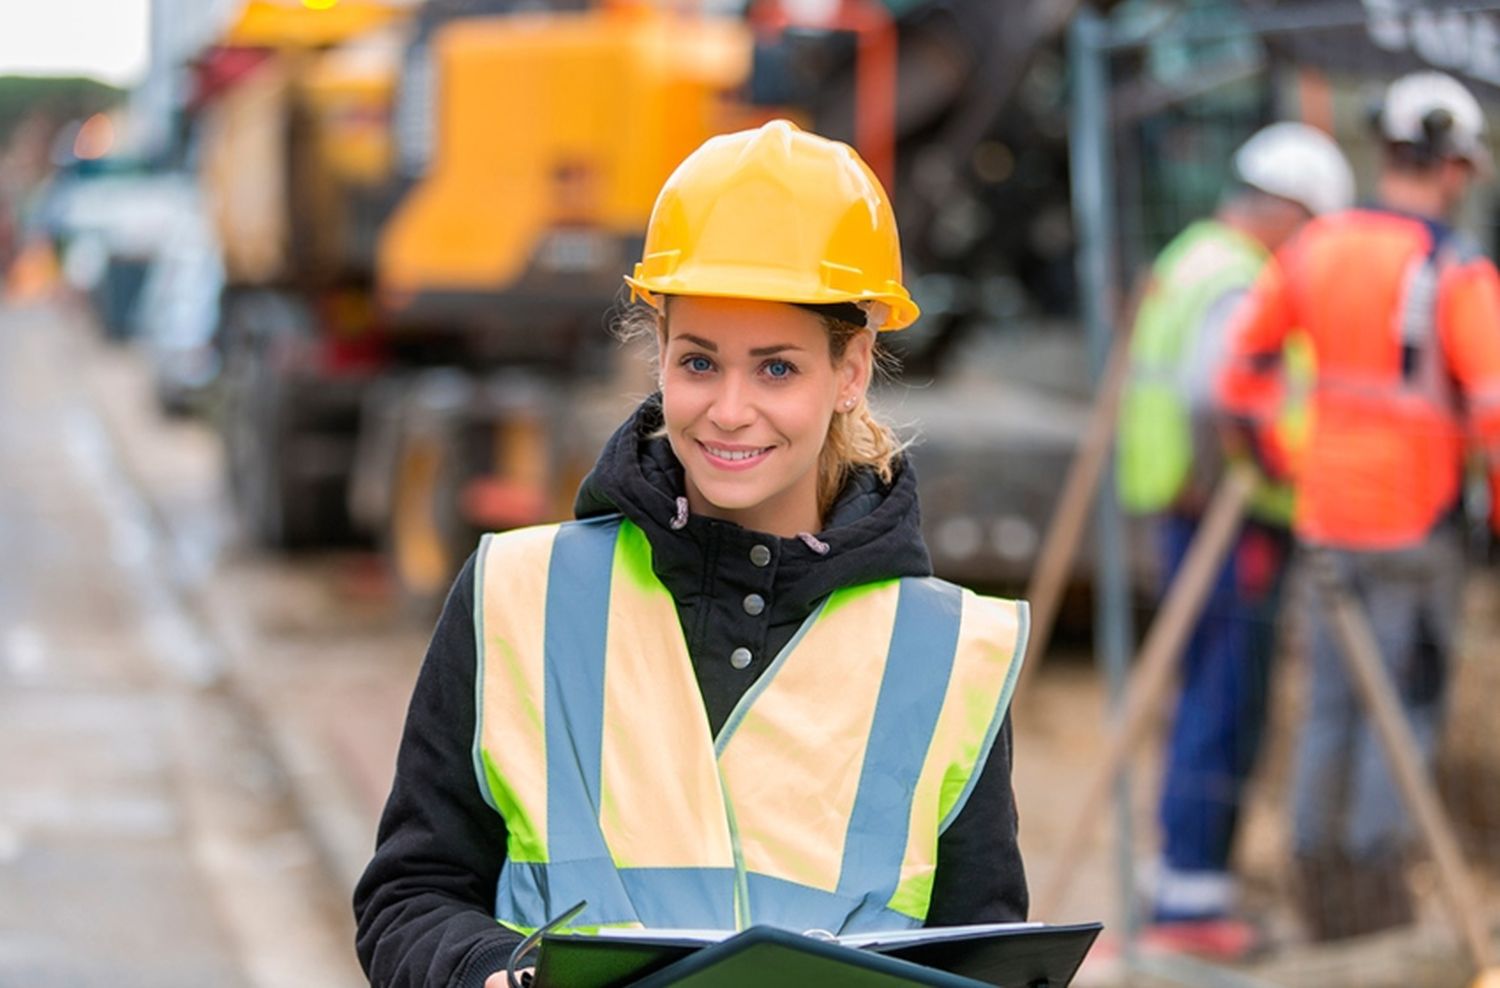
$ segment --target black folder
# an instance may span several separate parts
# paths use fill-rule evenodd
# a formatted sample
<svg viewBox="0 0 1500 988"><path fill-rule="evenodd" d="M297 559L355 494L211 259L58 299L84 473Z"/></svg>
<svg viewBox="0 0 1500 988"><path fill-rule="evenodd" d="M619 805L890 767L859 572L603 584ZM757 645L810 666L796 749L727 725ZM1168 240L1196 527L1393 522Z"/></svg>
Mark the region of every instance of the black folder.
<svg viewBox="0 0 1500 988"><path fill-rule="evenodd" d="M613 932L607 935L546 934L542 937L534 985L538 988L700 988L760 988L766 984L815 985L825 988L898 988L902 986L935 986L939 988L1066 988L1102 927L1096 923L1068 926L1021 925L945 931L941 928L904 934L883 944L878 937L860 947L770 927L756 926L718 942Z"/></svg>

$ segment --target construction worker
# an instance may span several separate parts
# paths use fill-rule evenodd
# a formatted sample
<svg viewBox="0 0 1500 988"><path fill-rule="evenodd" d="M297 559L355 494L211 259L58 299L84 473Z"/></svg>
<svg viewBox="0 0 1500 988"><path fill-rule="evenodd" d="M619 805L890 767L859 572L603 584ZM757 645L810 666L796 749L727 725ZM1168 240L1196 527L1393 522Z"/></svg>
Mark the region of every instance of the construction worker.
<svg viewBox="0 0 1500 988"><path fill-rule="evenodd" d="M1233 156L1234 184L1213 216L1193 223L1168 244L1154 264L1131 337L1131 371L1122 402L1117 480L1122 505L1130 512L1152 516L1158 523L1164 591L1177 576L1224 463L1211 390L1226 348L1228 324L1266 261L1308 219L1350 206L1354 189L1353 172L1332 139L1306 124L1282 122L1257 131ZM1229 858L1245 790L1262 738L1277 613L1289 549L1290 493L1283 484L1269 484L1257 495L1252 519L1237 537L1183 653L1181 691L1170 737L1160 804L1161 856L1154 881L1151 937L1163 946L1217 955L1241 955L1253 945L1252 928L1234 916L1235 891Z"/></svg>
<svg viewBox="0 0 1500 988"><path fill-rule="evenodd" d="M375 853L355 894L359 956L373 984L499 985L512 947L581 899L589 905L565 927L740 928L750 923L840 932L1025 919L1028 895L1016 841L1007 704L1025 646L1026 605L979 596L935 579L919 532L916 481L899 442L866 403L877 331L901 330L919 315L902 283L897 227L883 188L851 148L779 122L709 140L681 164L660 192L629 288L648 305L660 387L613 435L575 501L578 521L486 536L451 592L415 689Z"/></svg>
<svg viewBox="0 0 1500 988"><path fill-rule="evenodd" d="M1461 591L1461 496L1466 441L1459 409L1489 455L1493 479L1500 449L1500 278L1494 266L1448 226L1476 176L1489 170L1481 108L1464 86L1445 74L1424 71L1391 83L1375 121L1384 146L1377 205L1319 218L1279 252L1255 286L1236 329L1219 393L1227 411L1244 425L1256 421L1281 385L1282 345L1293 327L1305 329L1315 352L1316 378L1307 453L1296 478L1295 535L1300 544L1322 555L1369 614L1386 668L1429 765L1438 736ZM1294 840L1309 931L1315 938L1332 939L1406 923L1413 912L1403 864L1412 829L1377 737L1356 696L1324 600L1307 595L1308 693L1294 781ZM1271 443L1255 442L1262 460L1274 470L1282 455Z"/></svg>

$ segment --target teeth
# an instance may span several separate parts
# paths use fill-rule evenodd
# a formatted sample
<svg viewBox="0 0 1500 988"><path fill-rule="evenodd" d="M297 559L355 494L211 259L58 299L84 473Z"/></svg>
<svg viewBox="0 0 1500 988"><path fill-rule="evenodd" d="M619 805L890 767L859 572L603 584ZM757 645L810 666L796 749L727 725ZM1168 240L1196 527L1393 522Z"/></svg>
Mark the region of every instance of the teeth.
<svg viewBox="0 0 1500 988"><path fill-rule="evenodd" d="M725 450L710 446L706 446L710 453L719 458L732 461L737 461L749 459L759 455L764 452L764 448L760 449L735 451Z"/></svg>

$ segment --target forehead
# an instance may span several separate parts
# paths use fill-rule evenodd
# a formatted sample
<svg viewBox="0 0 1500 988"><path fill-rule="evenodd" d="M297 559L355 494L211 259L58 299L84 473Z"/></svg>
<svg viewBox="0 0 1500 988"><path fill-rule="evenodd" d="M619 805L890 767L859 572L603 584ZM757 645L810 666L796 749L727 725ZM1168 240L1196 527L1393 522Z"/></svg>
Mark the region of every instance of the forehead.
<svg viewBox="0 0 1500 988"><path fill-rule="evenodd" d="M731 299L696 296L673 296L666 306L665 332L668 343L684 334L712 341L723 348L750 349L776 345L790 345L808 349L827 349L827 332L822 319L808 310L784 303L745 299Z"/></svg>

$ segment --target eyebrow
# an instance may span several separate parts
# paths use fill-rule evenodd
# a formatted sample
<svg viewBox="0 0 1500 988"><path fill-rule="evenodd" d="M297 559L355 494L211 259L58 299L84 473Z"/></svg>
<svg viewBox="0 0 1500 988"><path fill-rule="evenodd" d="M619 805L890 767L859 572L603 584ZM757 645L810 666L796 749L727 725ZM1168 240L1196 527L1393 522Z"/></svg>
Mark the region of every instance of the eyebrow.
<svg viewBox="0 0 1500 988"><path fill-rule="evenodd" d="M768 356L788 351L798 351L803 348L788 343L756 348L749 350L750 355L755 357ZM677 338L690 342L707 351L717 353L719 348L714 342L691 334L679 334Z"/></svg>

